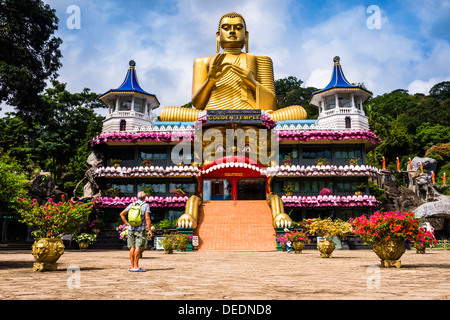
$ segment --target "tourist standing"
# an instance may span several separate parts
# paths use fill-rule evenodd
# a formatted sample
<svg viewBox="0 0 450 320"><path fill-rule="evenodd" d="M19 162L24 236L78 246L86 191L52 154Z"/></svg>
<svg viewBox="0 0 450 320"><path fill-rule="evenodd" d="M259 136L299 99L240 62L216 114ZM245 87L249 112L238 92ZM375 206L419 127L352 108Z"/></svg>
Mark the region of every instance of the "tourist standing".
<svg viewBox="0 0 450 320"><path fill-rule="evenodd" d="M131 266L129 270L131 272L145 272L145 270L139 267L139 261L141 253L145 248L147 243L147 234L149 238L152 236L151 227L150 210L150 206L145 201L145 194L142 190L137 194L138 201L130 204L119 214L123 222L128 225L128 230L127 245L130 250L129 254L130 258ZM129 211L134 207L132 206L139 206L140 210L140 216L141 224L134 222L133 218L133 223L129 223L125 217ZM130 214L127 218L131 219ZM146 231L147 228L148 234Z"/></svg>

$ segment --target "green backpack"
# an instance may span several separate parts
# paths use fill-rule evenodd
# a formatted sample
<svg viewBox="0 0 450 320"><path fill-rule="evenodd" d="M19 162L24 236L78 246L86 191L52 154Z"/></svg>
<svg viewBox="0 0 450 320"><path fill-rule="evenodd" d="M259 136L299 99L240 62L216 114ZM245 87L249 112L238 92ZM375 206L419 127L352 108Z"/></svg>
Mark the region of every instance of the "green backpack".
<svg viewBox="0 0 450 320"><path fill-rule="evenodd" d="M128 212L128 221L130 226L135 227L140 226L142 223L141 210L141 206L146 202L144 202L140 204L133 203L133 205Z"/></svg>

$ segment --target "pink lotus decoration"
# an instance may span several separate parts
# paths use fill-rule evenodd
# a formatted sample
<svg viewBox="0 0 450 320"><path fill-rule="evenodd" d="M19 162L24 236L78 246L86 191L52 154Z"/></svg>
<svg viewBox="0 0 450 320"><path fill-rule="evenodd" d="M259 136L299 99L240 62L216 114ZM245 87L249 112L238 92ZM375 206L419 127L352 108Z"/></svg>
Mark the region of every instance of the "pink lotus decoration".
<svg viewBox="0 0 450 320"><path fill-rule="evenodd" d="M128 167L116 167L118 168L112 166L108 167L100 167L96 169L94 173L94 177L181 177L186 176L184 177L200 176L200 169L195 166L170 166L166 167L158 166L154 166L146 167L148 166Z"/></svg>
<svg viewBox="0 0 450 320"><path fill-rule="evenodd" d="M377 207L381 205L381 202L377 200L373 195L363 195L355 196L357 195L339 196L332 195L306 196L287 196L283 195L281 198L286 207L327 207L331 206L342 207L357 207L362 206L373 207Z"/></svg>
<svg viewBox="0 0 450 320"><path fill-rule="evenodd" d="M367 165L355 165L357 166L349 165L342 166L330 165L324 165L320 166L316 165L311 166L289 165L284 165L280 166L268 167L266 171L267 176L297 176L301 177L324 176L376 176L380 174L380 170L375 167Z"/></svg>
<svg viewBox="0 0 450 320"><path fill-rule="evenodd" d="M149 196L151 197L146 197L145 201L152 207L185 207L186 202L189 198L187 196L179 197L169 197ZM96 200L96 206L100 208L124 208L133 202L137 201L137 197L114 197L116 198L108 197L98 197Z"/></svg>
<svg viewBox="0 0 450 320"><path fill-rule="evenodd" d="M360 139L365 140L379 144L381 143L381 139L380 139L372 132L368 130L346 130L342 131L322 130L312 130L308 131L290 130L280 130L276 132L280 141L291 140L305 141L316 140L329 140L333 141L352 140L356 140Z"/></svg>

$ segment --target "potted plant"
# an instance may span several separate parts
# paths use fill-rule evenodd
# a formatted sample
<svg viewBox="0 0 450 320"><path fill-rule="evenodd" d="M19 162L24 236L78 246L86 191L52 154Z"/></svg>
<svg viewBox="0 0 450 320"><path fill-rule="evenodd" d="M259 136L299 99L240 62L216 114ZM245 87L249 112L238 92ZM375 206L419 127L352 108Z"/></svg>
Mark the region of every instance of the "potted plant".
<svg viewBox="0 0 450 320"><path fill-rule="evenodd" d="M114 165L114 168L118 168L119 167L121 162L123 161L119 159L110 159L110 162L113 167Z"/></svg>
<svg viewBox="0 0 450 320"><path fill-rule="evenodd" d="M283 165L286 166L290 166L291 164L291 160L292 158L290 154L286 156L283 160Z"/></svg>
<svg viewBox="0 0 450 320"><path fill-rule="evenodd" d="M283 187L283 191L286 195L287 196L292 196L294 191L295 191L295 186L292 184L285 183Z"/></svg>
<svg viewBox="0 0 450 320"><path fill-rule="evenodd" d="M18 198L21 204L21 208L19 211L20 217L19 221L26 224L34 230L32 233L36 238L32 248L32 253L36 261L33 266L33 270L38 271L53 270L57 270L57 261L64 252L64 245L61 237L64 234L76 234L80 229L82 223L87 220L94 203L84 203L67 200L62 194L62 201L55 203L51 197L45 205L39 205L36 199L24 199Z"/></svg>
<svg viewBox="0 0 450 320"><path fill-rule="evenodd" d="M183 187L177 187L173 189L172 192L173 193L178 197L182 197L186 195L186 194L182 188Z"/></svg>
<svg viewBox="0 0 450 320"><path fill-rule="evenodd" d="M414 238L414 246L416 250L416 252L420 254L424 254L427 247L437 242L437 241L432 231L425 231L425 229L421 227L420 227L417 233Z"/></svg>
<svg viewBox="0 0 450 320"><path fill-rule="evenodd" d="M390 267L394 266L400 269L401 265L401 261L399 260L405 251L404 240L413 241L419 232L419 220L414 218L414 213L410 212L379 212L377 211L368 218L364 215L350 220L353 228L353 233L361 237L365 242L365 244L373 245L373 250L381 260L381 267Z"/></svg>
<svg viewBox="0 0 450 320"><path fill-rule="evenodd" d="M361 159L359 158L354 157L346 161L350 162L349 163L349 164L354 166L358 165L358 161Z"/></svg>
<svg viewBox="0 0 450 320"><path fill-rule="evenodd" d="M284 242L290 241L292 244L293 249L296 254L300 254L304 248L305 247L305 243L310 243L310 241L308 237L309 236L308 232L304 231L294 230L287 233L283 236L285 237Z"/></svg>
<svg viewBox="0 0 450 320"><path fill-rule="evenodd" d="M320 166L328 165L329 164L329 160L328 162L327 158L318 158L316 162L317 165Z"/></svg>
<svg viewBox="0 0 450 320"><path fill-rule="evenodd" d="M180 250L181 251L185 252L188 246L188 245L192 238L192 235L184 234L176 234L176 245Z"/></svg>
<svg viewBox="0 0 450 320"><path fill-rule="evenodd" d="M100 233L101 228L105 225L104 224L102 220L93 220L90 224L89 226L94 234L96 234Z"/></svg>
<svg viewBox="0 0 450 320"><path fill-rule="evenodd" d="M154 190L153 186L146 186L143 190L147 197L151 196L151 195L154 191Z"/></svg>
<svg viewBox="0 0 450 320"><path fill-rule="evenodd" d="M163 246L166 254L172 254L174 249L176 248L177 239L175 234L166 234L163 239L159 240L158 243L159 245Z"/></svg>
<svg viewBox="0 0 450 320"><path fill-rule="evenodd" d="M88 246L96 241L97 237L97 235L95 234L81 233L80 235L74 237L74 239L79 245L80 251L86 251Z"/></svg>
<svg viewBox="0 0 450 320"><path fill-rule="evenodd" d="M164 219L159 222L159 228L163 230L163 233L164 235L169 233L172 225L172 221L168 219Z"/></svg>
<svg viewBox="0 0 450 320"><path fill-rule="evenodd" d="M321 189L319 193L319 195L324 196L326 195L327 196L332 194L332 190L328 188L325 187Z"/></svg>
<svg viewBox="0 0 450 320"><path fill-rule="evenodd" d="M150 167L152 164L153 163L149 160L145 160L140 164L145 167Z"/></svg>
<svg viewBox="0 0 450 320"><path fill-rule="evenodd" d="M317 247L321 254L322 258L332 258L332 253L335 248L335 244L330 238L336 236L340 236L344 237L351 232L351 224L340 219L333 220L330 218L323 219L319 218L311 219L309 226L308 224L309 231L312 235L316 235L324 239L318 241Z"/></svg>

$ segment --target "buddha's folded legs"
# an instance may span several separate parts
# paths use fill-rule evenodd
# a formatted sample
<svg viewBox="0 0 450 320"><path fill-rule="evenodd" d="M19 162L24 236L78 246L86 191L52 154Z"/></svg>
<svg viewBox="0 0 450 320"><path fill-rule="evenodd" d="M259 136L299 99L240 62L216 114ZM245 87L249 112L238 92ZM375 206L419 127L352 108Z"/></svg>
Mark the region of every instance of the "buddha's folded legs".
<svg viewBox="0 0 450 320"><path fill-rule="evenodd" d="M161 121L170 121L191 122L195 122L199 116L200 110L188 108L172 106L164 108L161 113L160 118ZM275 121L292 120L303 120L307 118L307 114L304 108L297 105L295 105L272 111L269 111L271 119Z"/></svg>
<svg viewBox="0 0 450 320"><path fill-rule="evenodd" d="M172 106L168 106L163 109L160 115L160 120L163 121L170 121L191 122L195 122L197 119L201 110L181 107Z"/></svg>

